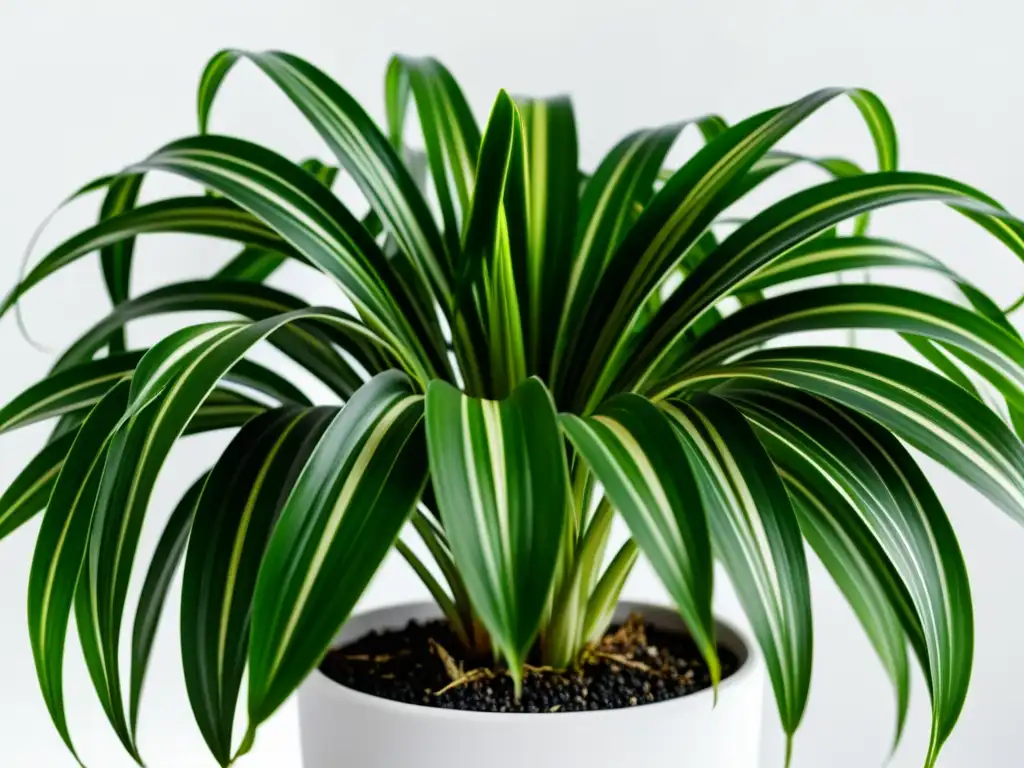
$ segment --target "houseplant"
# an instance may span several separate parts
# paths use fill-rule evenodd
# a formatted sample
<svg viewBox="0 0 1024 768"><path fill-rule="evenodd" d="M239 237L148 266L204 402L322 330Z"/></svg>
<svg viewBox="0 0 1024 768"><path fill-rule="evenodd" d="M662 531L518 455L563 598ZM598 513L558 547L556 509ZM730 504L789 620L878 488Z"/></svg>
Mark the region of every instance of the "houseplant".
<svg viewBox="0 0 1024 768"><path fill-rule="evenodd" d="M317 667L385 554L410 519L437 569L402 542L398 546L428 586L466 658L487 654L518 691L536 666L571 669L606 632L625 578L641 551L664 582L715 685L722 673L712 605L712 542L751 621L787 735L798 729L809 686L812 633L804 537L853 605L896 688L899 733L908 701L908 644L927 675L934 713L926 764L933 764L965 701L974 626L965 567L944 509L901 439L950 468L1016 518L1024 517L1023 343L1000 309L978 289L918 249L867 235L869 211L901 201L932 200L951 205L1024 257L1024 226L978 190L941 177L897 171L897 141L885 106L866 90L824 90L730 126L715 116L691 121L706 144L675 172L663 169L667 152L687 123L631 133L588 175L578 169L574 115L566 99L516 101L500 92L482 133L451 75L434 60L394 59L387 75L387 133L328 76L292 55L225 51L209 62L198 91L200 132L78 192L104 191L100 221L43 256L5 299L3 313L46 277L97 249L114 309L63 353L49 376L0 410L0 432L56 417L52 437L0 498L0 537L43 512L29 586L29 626L40 684L55 726L73 751L62 699L63 642L73 608L95 690L122 744L141 762L135 727L151 643L172 575L183 560L182 663L196 720L214 756L224 765L251 746L256 730ZM297 165L258 145L206 132L214 97L233 64L245 57L266 73L309 119L370 204L360 219L329 191L336 169L313 160ZM192 431L240 428L221 460L183 494L148 565L131 632L131 663L125 687L119 663L128 585L152 487L172 444ZM192 233L240 242L240 254L212 277L129 296L134 238L154 232ZM847 160L803 158L774 148L790 130L842 94L852 98L875 141L880 171L868 174ZM844 328L883 328L901 333L928 366L862 349L765 345L791 332ZM355 311L311 306L262 282L288 258L320 271L343 288ZM736 223L727 209L767 179L800 162L818 165L831 177ZM186 326L146 350L131 349L124 327L137 318L187 310L226 310L242 319ZM293 383L247 357L265 339L324 382L345 405L314 406ZM957 303L879 282L892 266L948 277L963 300ZM175 174L204 186L206 194L139 204L139 188L152 170ZM405 163L406 112L414 102L422 131L429 187ZM514 721L571 733L581 754L601 721L544 715ZM619 512L634 538L606 560L610 523ZM246 670L249 725L241 739L231 728ZM873 268L875 284L821 284L820 278ZM389 713L415 723L432 710L395 704ZM360 736L358 727L337 721L334 745ZM370 732L385 766L394 740ZM735 765L704 743L705 766ZM755 647L737 637L733 650L759 664ZM722 683L722 708L727 708L738 674ZM502 744L513 762L527 737ZM658 717L661 705L629 710ZM627 745L634 730L611 728Z"/></svg>

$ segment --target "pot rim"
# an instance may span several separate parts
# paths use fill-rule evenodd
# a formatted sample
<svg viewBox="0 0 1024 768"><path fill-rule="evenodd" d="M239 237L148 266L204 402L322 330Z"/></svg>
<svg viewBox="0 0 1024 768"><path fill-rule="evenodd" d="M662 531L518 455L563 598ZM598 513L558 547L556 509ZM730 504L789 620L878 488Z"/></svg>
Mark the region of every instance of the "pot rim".
<svg viewBox="0 0 1024 768"><path fill-rule="evenodd" d="M542 713L500 713L440 708L396 701L355 690L333 680L323 673L318 665L302 684L300 693L329 699L355 707L363 707L397 715L415 716L427 719L472 721L506 719L524 722L528 719L553 720L589 718L593 719L641 717L653 708L674 707L679 710L712 709L716 701L714 689L710 688L672 699L625 708L578 712ZM737 670L718 684L718 696L727 696L730 690L741 686L760 674L763 663L758 647L749 637L747 632L715 616L717 642L737 655L739 662ZM413 618L419 620L443 617L436 605L428 600L395 604L354 614L346 623L357 618L369 624L366 631L372 628L400 627ZM663 605L638 601L619 601L615 615L637 611L663 625L675 626L685 631L685 626L676 610ZM332 647L337 647L345 630L344 626Z"/></svg>

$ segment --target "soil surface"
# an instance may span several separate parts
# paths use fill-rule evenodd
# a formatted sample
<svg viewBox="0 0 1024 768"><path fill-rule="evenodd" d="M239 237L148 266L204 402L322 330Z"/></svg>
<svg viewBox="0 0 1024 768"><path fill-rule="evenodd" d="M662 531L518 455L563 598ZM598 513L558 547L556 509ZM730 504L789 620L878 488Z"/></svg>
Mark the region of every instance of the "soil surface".
<svg viewBox="0 0 1024 768"><path fill-rule="evenodd" d="M572 712L624 708L678 698L710 687L709 672L690 637L659 630L637 616L613 630L583 658L579 669L562 672L529 667L519 701L515 701L512 678L502 669L474 667L470 661L460 661L461 646L445 622L411 623L404 629L370 634L327 655L320 669L337 683L372 695L401 702L439 708L508 713ZM739 661L729 650L719 647L724 679L735 671Z"/></svg>

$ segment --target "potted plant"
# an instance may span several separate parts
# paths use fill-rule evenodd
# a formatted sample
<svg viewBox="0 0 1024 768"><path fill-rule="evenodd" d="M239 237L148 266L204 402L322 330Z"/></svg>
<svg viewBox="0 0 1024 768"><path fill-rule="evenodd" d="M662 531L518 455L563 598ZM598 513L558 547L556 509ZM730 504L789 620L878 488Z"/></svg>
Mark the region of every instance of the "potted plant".
<svg viewBox="0 0 1024 768"><path fill-rule="evenodd" d="M971 668L973 625L967 574L950 522L905 442L949 468L1018 520L1024 515L1024 344L999 306L937 259L913 247L867 235L871 210L918 199L945 202L1024 257L1024 226L983 193L940 176L898 171L896 135L883 103L866 90L823 90L731 125L714 116L628 134L590 173L579 170L573 109L567 99L516 100L501 91L481 132L453 76L435 60L395 58L388 71L386 132L326 74L290 54L225 51L211 59L199 89L199 132L79 191L104 193L100 220L47 253L6 297L3 313L52 273L97 250L114 309L62 354L50 374L0 410L0 432L55 418L52 436L0 498L0 537L42 513L29 587L29 629L42 692L57 730L73 752L61 694L65 633L73 610L95 690L120 741L141 762L135 728L150 649L172 576L182 562L181 643L183 669L197 724L218 763L226 765L251 748L258 726L299 689L306 766L620 766L640 754L649 766L749 767L756 761L764 670L790 738L801 722L810 683L812 631L804 539L828 568L856 612L895 686L898 738L907 708L910 655L926 671L934 716L926 764L933 765L963 706ZM305 115L369 203L363 214L330 192L337 168L312 160L298 165L256 144L207 132L210 111L223 80L240 58L256 64ZM239 431L221 458L182 495L146 568L140 599L130 612L126 594L154 482L172 445L189 434L228 427ZM191 233L239 242L239 255L211 276L132 296L128 290L135 237L157 232ZM844 95L853 100L874 139L880 171L778 151L777 142L824 105ZM396 545L437 601L348 618L381 561ZM900 333L922 362L844 346L793 346L791 332L882 328ZM263 282L288 259L318 271L344 291L352 308L312 306ZM768 179L801 162L819 166L830 178L738 221L731 206ZM237 319L186 326L145 350L127 343L125 327L141 317L194 310L228 311ZM266 340L337 393L336 402L315 406L293 382L249 357ZM675 609L617 605L623 584L641 554L663 581ZM713 554L726 568L751 623L752 638L712 615ZM938 274L956 287L957 303L881 282L892 267ZM201 185L195 196L139 203L139 189L150 172L172 173ZM689 125L705 145L675 171L665 169L667 151ZM417 112L426 156L405 150L409 105ZM244 676L247 680L247 730L232 730ZM620 514L631 539L610 553L610 526ZM835 283L831 278L869 267L873 284ZM121 677L122 631L131 620L130 669ZM408 523L421 544L398 538Z"/></svg>

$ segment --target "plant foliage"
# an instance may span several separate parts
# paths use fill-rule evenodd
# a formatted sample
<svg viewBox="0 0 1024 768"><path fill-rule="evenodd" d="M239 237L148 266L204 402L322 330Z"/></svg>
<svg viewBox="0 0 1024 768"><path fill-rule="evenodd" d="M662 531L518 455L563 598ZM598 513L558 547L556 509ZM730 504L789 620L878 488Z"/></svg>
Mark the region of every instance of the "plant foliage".
<svg viewBox="0 0 1024 768"><path fill-rule="evenodd" d="M223 51L210 60L198 90L199 131L81 190L105 194L98 222L45 254L0 305L5 313L40 282L82 257L98 251L113 310L69 347L48 376L0 410L0 433L56 418L54 435L0 498L0 537L42 513L29 590L29 629L42 692L58 731L74 750L61 696L65 635L73 611L92 681L111 724L130 755L142 762L136 726L150 649L172 576L182 562L181 648L188 693L201 732L218 762L227 766L318 663L388 551L397 543L468 647L493 650L519 683L528 657L566 668L605 630L623 584L640 553L661 577L718 682L720 672L712 611L714 553L735 586L767 662L783 727L792 738L804 713L811 675L812 625L805 540L850 601L896 688L899 736L907 709L909 649L925 671L934 715L926 765L932 765L962 710L970 676L973 623L966 569L947 515L904 442L939 461L1017 519L1024 519L1024 342L983 292L923 251L867 234L870 212L899 202L938 201L966 216L1024 259L1024 225L983 193L947 178L898 170L894 126L882 102L868 91L827 89L729 125L716 115L635 132L621 140L589 174L579 169L576 120L569 100L497 98L482 131L452 75L434 59L394 58L386 76L386 130L325 73L291 54ZM211 110L226 76L243 59L265 72L315 128L338 165L291 161L250 141L209 133ZM238 243L238 256L208 278L130 295L136 238L156 233L185 233ZM147 565L135 561L153 487L172 446L189 434L227 427L239 431L220 459L183 495ZM852 99L875 143L877 173L836 157L810 158L778 150L778 142L827 103ZM792 333L857 328L894 330L922 355L921 364L864 349L792 346ZM289 260L319 273L345 292L347 307L315 307L263 283ZM737 221L732 206L769 179L802 162L819 167L828 178ZM134 348L126 331L137 318L195 310L227 312L235 319L183 327L149 348ZM956 303L902 287L828 280L867 267L881 280L893 267L939 274L959 291ZM292 382L251 360L251 350L266 340L336 393L336 401L317 407ZM195 196L140 203L140 190L152 172L177 175L200 185ZM666 167L668 153L685 130L699 131L703 146L676 170ZM353 179L368 207L361 215L330 190L339 171ZM413 109L426 155L419 172L405 143ZM633 536L617 553L608 552L611 521L618 512ZM232 728L246 670L248 729L241 737ZM409 521L431 555L426 562L398 537ZM146 565L139 604L128 605L129 580ZM122 680L122 633L130 623L130 667Z"/></svg>

